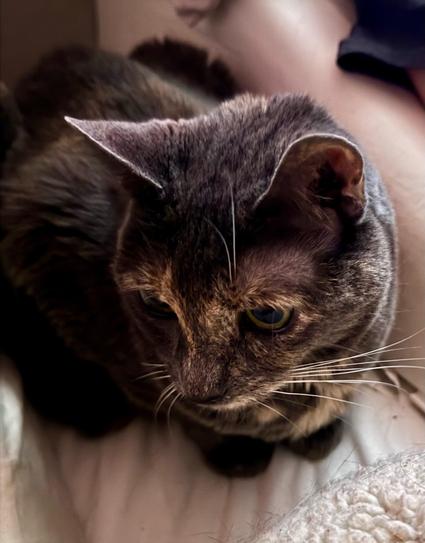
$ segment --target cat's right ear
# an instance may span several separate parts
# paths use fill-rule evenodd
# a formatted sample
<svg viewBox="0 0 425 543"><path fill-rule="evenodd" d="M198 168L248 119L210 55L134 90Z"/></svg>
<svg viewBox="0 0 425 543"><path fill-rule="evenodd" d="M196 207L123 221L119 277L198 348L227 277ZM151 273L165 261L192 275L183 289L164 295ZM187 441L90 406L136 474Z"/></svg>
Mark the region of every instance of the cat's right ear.
<svg viewBox="0 0 425 543"><path fill-rule="evenodd" d="M81 120L69 117L65 117L66 122L73 126L95 143L106 152L128 167L130 171L149 182L159 189L164 188L167 182L168 170L168 154L171 140L177 131L178 122L171 120L155 120L141 123L135 122L100 120ZM127 185L124 181L124 186L131 192L136 193L140 191L140 183L129 180Z"/></svg>
<svg viewBox="0 0 425 543"><path fill-rule="evenodd" d="M364 161L360 150L356 145L343 136L321 133L304 135L290 144L282 156L266 190L256 202L256 208L269 210L274 209L283 216L292 215L292 219L299 225L316 223L336 225L335 217L346 222L356 223L361 221L367 207L364 174Z"/></svg>

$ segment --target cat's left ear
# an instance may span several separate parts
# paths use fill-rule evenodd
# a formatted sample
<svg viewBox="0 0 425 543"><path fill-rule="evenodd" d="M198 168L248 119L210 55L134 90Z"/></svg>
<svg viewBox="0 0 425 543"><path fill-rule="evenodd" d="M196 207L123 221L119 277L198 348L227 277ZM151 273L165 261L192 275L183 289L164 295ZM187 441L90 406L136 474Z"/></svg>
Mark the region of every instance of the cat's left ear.
<svg viewBox="0 0 425 543"><path fill-rule="evenodd" d="M127 166L129 170L150 183L159 189L163 189L166 183L169 163L167 159L170 143L175 135L178 123L172 120L156 120L145 122L135 122L100 120L80 120L65 116L66 121L85 135L105 151ZM131 192L139 192L141 183L137 182L132 186L125 186Z"/></svg>
<svg viewBox="0 0 425 543"><path fill-rule="evenodd" d="M360 221L365 211L366 203L364 180L364 162L361 152L357 146L344 137L336 135L319 133L303 136L289 145L280 160L278 165L266 190L257 201L257 206L265 206L279 209L280 205L297 208L304 216L317 217L321 213L326 216L326 211L332 208L343 218L351 222L356 222Z"/></svg>

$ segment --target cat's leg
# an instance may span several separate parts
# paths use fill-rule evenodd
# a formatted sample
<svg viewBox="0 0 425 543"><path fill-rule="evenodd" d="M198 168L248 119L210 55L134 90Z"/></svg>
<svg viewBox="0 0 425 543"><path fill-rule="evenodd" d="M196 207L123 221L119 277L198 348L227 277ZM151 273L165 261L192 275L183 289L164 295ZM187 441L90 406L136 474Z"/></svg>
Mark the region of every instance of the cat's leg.
<svg viewBox="0 0 425 543"><path fill-rule="evenodd" d="M223 436L216 444L216 445L208 450L203 451L205 457L209 465L221 474L231 477L249 477L254 476L264 471L268 466L271 460L274 449L274 445L261 440L243 436Z"/></svg>
<svg viewBox="0 0 425 543"><path fill-rule="evenodd" d="M89 361L82 360L73 354L56 334L44 317L40 314L30 298L18 290L13 289L0 271L0 297L2 310L0 314L0 351L8 356L15 364L21 376L25 397L35 410L44 417L59 423L71 426L85 435L98 436L121 427L134 417L134 411L124 396L103 368Z"/></svg>
<svg viewBox="0 0 425 543"><path fill-rule="evenodd" d="M89 362L72 360L69 355L62 355L55 366L52 361L28 359L18 361L17 366L22 379L24 394L30 405L41 415L47 419L72 428L86 437L100 437L109 433L119 430L128 424L135 416L135 412L121 392L112 381L103 369Z"/></svg>
<svg viewBox="0 0 425 543"><path fill-rule="evenodd" d="M327 456L340 442L343 434L343 423L340 419L335 421L319 429L319 430L312 434L303 438L293 441L288 440L283 442L285 446L295 453L306 458L313 460L319 460Z"/></svg>
<svg viewBox="0 0 425 543"><path fill-rule="evenodd" d="M274 444L267 443L259 439L252 438L247 436L233 436L219 435L209 428L205 428L194 424L189 423L185 429L190 438L198 445L207 463L212 469L221 474L230 477L252 477L264 471L268 466L270 462L275 448Z"/></svg>

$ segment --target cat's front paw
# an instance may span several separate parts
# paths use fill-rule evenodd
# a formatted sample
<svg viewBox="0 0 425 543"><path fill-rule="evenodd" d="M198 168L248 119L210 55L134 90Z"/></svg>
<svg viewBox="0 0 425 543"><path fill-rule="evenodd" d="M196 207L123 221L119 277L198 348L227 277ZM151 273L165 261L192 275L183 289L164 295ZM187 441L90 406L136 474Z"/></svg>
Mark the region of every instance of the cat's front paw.
<svg viewBox="0 0 425 543"><path fill-rule="evenodd" d="M208 450L203 450L204 455L209 465L216 471L223 475L230 477L252 477L264 471L268 466L272 457L274 449L274 445L261 440L243 436L226 436Z"/></svg>
<svg viewBox="0 0 425 543"><path fill-rule="evenodd" d="M319 460L324 458L338 445L341 440L343 432L343 423L339 419L330 424L321 428L313 434L295 441L285 441L283 444L296 454L312 460Z"/></svg>

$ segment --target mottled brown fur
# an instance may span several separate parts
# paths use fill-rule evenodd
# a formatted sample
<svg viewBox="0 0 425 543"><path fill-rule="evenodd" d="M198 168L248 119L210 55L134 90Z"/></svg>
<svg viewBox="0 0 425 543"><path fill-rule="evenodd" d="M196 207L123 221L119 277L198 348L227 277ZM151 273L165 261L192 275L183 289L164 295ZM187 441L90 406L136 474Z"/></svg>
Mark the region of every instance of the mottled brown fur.
<svg viewBox="0 0 425 543"><path fill-rule="evenodd" d="M350 136L337 125L323 109L306 97L283 95L266 98L242 95L211 110L211 95L204 101L172 86L138 63L115 55L75 51L56 54L21 84L16 93L27 136L26 143L9 155L1 185L1 259L10 282L28 294L75 356L104 367L132 402L141 407L152 407L159 394L172 382L181 396L174 408L189 427L221 442L221 435L243 435L271 442L304 438L331 422L344 411L343 403L316 397L276 395L277 391L313 393L347 400L352 389L351 385L318 383L312 385L286 384L293 378L289 370L313 361L347 356L354 350L361 352L381 346L391 325L395 295L394 215L377 172L355 147ZM294 321L284 333L259 333L249 326L244 315L247 309L266 306L294 308ZM140 290L167 303L175 313L173 320L152 317L140 299ZM66 115L82 119L100 119L138 122L131 125L74 122L79 129L115 156L110 156L62 119ZM169 378L153 381L138 378L155 368L148 364L161 364ZM234 208L236 262L233 258L232 201ZM224 244L232 257L229 263Z"/></svg>

